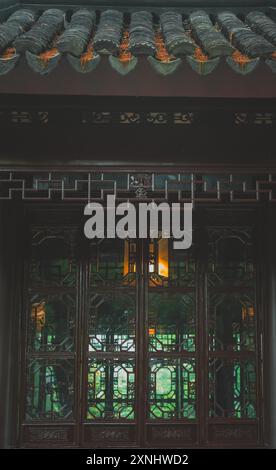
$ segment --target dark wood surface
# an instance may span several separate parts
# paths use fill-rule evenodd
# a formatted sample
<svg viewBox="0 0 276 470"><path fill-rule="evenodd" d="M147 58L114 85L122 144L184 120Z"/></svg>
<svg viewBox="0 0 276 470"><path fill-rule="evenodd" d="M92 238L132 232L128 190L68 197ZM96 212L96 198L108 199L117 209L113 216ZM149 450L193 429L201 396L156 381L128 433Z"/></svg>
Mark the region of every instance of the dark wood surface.
<svg viewBox="0 0 276 470"><path fill-rule="evenodd" d="M232 98L276 98L276 77L265 63L260 63L256 70L247 76L242 76L230 69L223 59L213 73L204 77L200 76L184 61L174 75L165 77L160 76L152 69L145 58L139 58L139 62L135 70L124 78L111 68L106 57L103 57L97 69L87 74L81 74L72 69L64 56L56 68L49 75L44 77L34 73L23 58L15 69L8 74L0 77L0 94L30 94L92 96L110 96L187 97Z"/></svg>
<svg viewBox="0 0 276 470"><path fill-rule="evenodd" d="M216 223L220 226L238 225L255 225L258 216L254 209L248 211L239 207L232 209L209 209L201 207L195 214L200 233L197 239L202 247L197 252L196 285L195 290L197 310L197 352L187 355L196 357L198 374L197 401L198 414L196 421L179 420L166 421L151 420L146 417L145 399L147 387L148 357L145 329L147 324L148 268L147 241L138 241L137 262L137 283L135 289L126 287L127 292L132 292L136 297L137 306L136 319L137 350L135 354L139 365L137 369L137 384L136 418L134 422L107 420L89 422L86 418L85 408L86 400L86 365L83 369L84 379L75 381L75 391L79 400L75 410L75 419L67 422L36 421L32 422L24 420L24 407L23 394L20 395L20 435L16 445L24 447L91 447L96 448L113 447L150 447L166 448L183 447L257 447L264 445L263 420L260 398L262 394L260 359L259 353L249 353L250 357L256 357L259 377L257 388L259 418L255 420L245 419L208 419L208 390L206 381L208 364L207 324L206 307L206 281L205 277L206 263L206 220L210 226ZM42 206L37 204L26 209L24 227L26 231L28 224L44 226L47 219L47 228L65 224L69 227L79 227L80 223L77 206L63 208L54 205ZM88 284L88 260L85 258L78 261L79 281L77 292L79 309L78 314L79 320L76 329L76 339L80 346L77 350L76 376L81 375L80 361L86 362L86 339L88 309L85 288ZM22 365L25 361L26 353L25 335L21 334ZM109 353L110 357L123 355L127 357L129 353ZM22 369L21 374L22 391L24 389L25 375ZM26 327L26 318L23 312L23 325L22 334ZM26 306L27 286L26 283L23 302ZM263 314L263 307L259 306L260 319ZM174 288L175 292L183 292L183 288ZM28 255L25 255L26 268L29 262ZM52 353L46 353L42 355L49 358ZM125 288L117 287L122 292ZM261 283L258 287L258 293L261 288ZM29 242L26 238L27 247Z"/></svg>
<svg viewBox="0 0 276 470"><path fill-rule="evenodd" d="M245 166L264 165L268 167L275 164L274 148L275 144L276 110L275 100L263 99L246 100L232 99L195 99L173 98L86 97L31 95L2 95L0 102L1 137L0 142L0 160L2 165L42 165L49 164L82 166L94 162L105 166L109 164L125 164L134 165L138 163L148 165L158 161L158 165L185 164L191 165L195 168L199 165L214 165L221 168L225 165L238 167ZM173 124L173 117L175 112L192 113L193 121L189 124ZM169 121L165 124L147 123L147 113L159 113ZM124 113L137 113L140 119L138 123L132 121L121 123L121 118ZM93 113L99 113L99 119L104 112L109 113L110 121L95 124L92 120ZM46 114L46 123L37 118Z"/></svg>

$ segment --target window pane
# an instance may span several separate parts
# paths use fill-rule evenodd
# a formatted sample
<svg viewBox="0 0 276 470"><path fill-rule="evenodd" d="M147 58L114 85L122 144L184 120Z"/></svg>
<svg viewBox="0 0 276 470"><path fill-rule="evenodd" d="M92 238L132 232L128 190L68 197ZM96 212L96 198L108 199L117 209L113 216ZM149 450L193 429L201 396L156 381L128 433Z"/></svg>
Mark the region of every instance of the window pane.
<svg viewBox="0 0 276 470"><path fill-rule="evenodd" d="M196 382L195 359L169 358L150 358L150 365L149 390L149 417L153 419L182 419L180 418L192 419L196 419Z"/></svg>
<svg viewBox="0 0 276 470"><path fill-rule="evenodd" d="M90 286L107 285L105 284L122 286L135 285L136 261L136 243L126 240L116 239L96 239L90 246Z"/></svg>
<svg viewBox="0 0 276 470"><path fill-rule="evenodd" d="M210 287L216 287L225 285L254 286L254 270L253 259L252 236L251 232L227 229L219 229L211 232L209 240L209 258L208 279Z"/></svg>
<svg viewBox="0 0 276 470"><path fill-rule="evenodd" d="M149 351L159 351L170 352L186 350L191 352L195 351L196 343L195 303L193 294L175 294L168 292L149 293L149 326L148 330L149 340Z"/></svg>
<svg viewBox="0 0 276 470"><path fill-rule="evenodd" d="M69 240L65 240L63 233L53 231L52 233L50 231L38 231L33 234L32 245L32 257L30 267L30 280L32 285L59 286L74 286L76 282L76 267L73 254L73 249L70 244ZM69 238L69 232L67 232L67 238Z"/></svg>
<svg viewBox="0 0 276 470"><path fill-rule="evenodd" d="M173 248L173 239L159 238L161 239L151 239L149 246L149 264L148 268L149 276L149 287L176 287L180 286L187 287L192 287L195 283L195 267L194 246L187 250L178 250Z"/></svg>
<svg viewBox="0 0 276 470"><path fill-rule="evenodd" d="M89 343L89 351L115 352L122 351L135 351L135 319L136 311L135 298L130 295L125 295L120 293L114 294L95 294L90 296L89 323L88 327Z"/></svg>
<svg viewBox="0 0 276 470"><path fill-rule="evenodd" d="M249 295L236 293L236 295L222 294L215 294L209 297L209 345L211 351L255 351L255 339L256 317L254 304Z"/></svg>
<svg viewBox="0 0 276 470"><path fill-rule="evenodd" d="M256 372L254 362L248 360L240 361L236 359L230 359L212 358L209 364L210 369L209 380L210 391L209 395L210 403L210 409L209 413L210 417L233 418L256 418Z"/></svg>
<svg viewBox="0 0 276 470"><path fill-rule="evenodd" d="M34 294L30 300L29 333L29 350L38 351L72 351L74 347L74 340L75 318L76 312L75 297L69 294L51 295L44 295Z"/></svg>
<svg viewBox="0 0 276 470"><path fill-rule="evenodd" d="M88 368L88 392L87 415L87 419L119 419L130 420L134 419L135 395L135 368L133 359L122 360L114 358L112 359L102 359L90 358Z"/></svg>
<svg viewBox="0 0 276 470"><path fill-rule="evenodd" d="M60 359L35 359L30 362L28 367L27 384L26 411L26 420L47 420L72 419L73 399L74 392L73 381L73 361Z"/></svg>

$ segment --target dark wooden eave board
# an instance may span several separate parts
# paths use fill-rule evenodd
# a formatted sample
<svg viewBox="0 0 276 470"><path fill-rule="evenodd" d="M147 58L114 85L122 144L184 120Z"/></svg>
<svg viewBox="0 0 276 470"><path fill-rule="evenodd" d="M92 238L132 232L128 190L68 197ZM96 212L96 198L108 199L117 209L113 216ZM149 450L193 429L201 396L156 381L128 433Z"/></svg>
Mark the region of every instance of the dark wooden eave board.
<svg viewBox="0 0 276 470"><path fill-rule="evenodd" d="M0 94L6 93L13 94L31 94L91 96L120 96L195 97L230 98L276 98L276 78L264 63L261 63L251 75L241 76L233 72L222 60L211 76L202 77L198 75L186 64L182 64L176 73L168 77L159 76L149 66L145 58L141 58L134 72L123 78L112 69L104 56L99 67L90 74L81 74L71 69L64 56L60 64L50 75L45 77L35 74L23 60L18 67L5 76L0 77Z"/></svg>

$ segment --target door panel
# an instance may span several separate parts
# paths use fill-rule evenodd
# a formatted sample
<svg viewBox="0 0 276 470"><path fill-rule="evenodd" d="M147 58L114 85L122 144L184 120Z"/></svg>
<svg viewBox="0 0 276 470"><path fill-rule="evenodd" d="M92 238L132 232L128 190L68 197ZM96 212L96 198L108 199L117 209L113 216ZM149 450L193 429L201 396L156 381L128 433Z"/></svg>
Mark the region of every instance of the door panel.
<svg viewBox="0 0 276 470"><path fill-rule="evenodd" d="M138 367L140 355L140 348L138 334L140 320L140 284L138 280L141 262L137 255L140 248L135 240L104 239L92 241L89 245L86 271L87 275L87 286L85 294L85 324L84 333L85 337L83 354L85 375L83 391L83 403L85 404L83 412L83 432L84 444L102 445L105 441L108 445L115 445L134 446L138 445L138 382L141 386ZM94 434L96 428L98 435Z"/></svg>
<svg viewBox="0 0 276 470"><path fill-rule="evenodd" d="M253 228L237 224L227 225L228 216L219 217L220 223L205 227L202 220L195 226L193 247L188 250L174 250L171 239L118 240L86 240L78 232L80 224L62 227L58 219L52 228L31 224L29 253L26 259L24 337L22 344L22 401L20 409L21 434L20 445L35 447L51 446L136 447L160 447L256 445L260 441L262 416L260 402L261 391L260 314L257 308L256 265Z"/></svg>
<svg viewBox="0 0 276 470"><path fill-rule="evenodd" d="M194 253L194 246L191 250L179 251L173 249L173 240L160 238L148 241L146 256L147 262L145 278L146 318L146 334L147 368L146 366L147 383L146 446L162 446L168 440L171 447L189 444L198 442L198 389L197 371L198 365L197 354L198 332L198 304L196 279L198 268Z"/></svg>

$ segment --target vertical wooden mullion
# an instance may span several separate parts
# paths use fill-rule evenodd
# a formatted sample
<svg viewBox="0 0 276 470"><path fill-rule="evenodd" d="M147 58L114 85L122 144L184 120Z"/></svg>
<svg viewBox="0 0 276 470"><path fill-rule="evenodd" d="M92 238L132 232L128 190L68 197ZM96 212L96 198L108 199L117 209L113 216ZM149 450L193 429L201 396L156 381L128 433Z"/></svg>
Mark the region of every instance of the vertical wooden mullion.
<svg viewBox="0 0 276 470"><path fill-rule="evenodd" d="M79 430L80 446L82 446L85 441L84 436L84 425L86 418L87 408L87 394L88 384L87 380L88 374L88 347L87 332L88 316L89 292L89 262L85 260L89 259L88 255L84 258L82 257L80 265L80 299L81 297L80 308L79 333L80 346L79 347L79 379L80 395L79 418Z"/></svg>
<svg viewBox="0 0 276 470"><path fill-rule="evenodd" d="M21 246L23 250L22 256L23 264L22 296L23 297L22 306L22 311L20 316L18 333L19 333L20 350L19 353L19 365L20 375L18 387L18 398L19 402L18 419L17 446L20 447L22 442L22 426L25 416L25 400L27 389L27 344L29 297L28 291L29 271L30 256L26 255L26 248L30 242L30 235L29 224L26 225L24 232L24 241ZM21 393L22 389L24 393Z"/></svg>
<svg viewBox="0 0 276 470"><path fill-rule="evenodd" d="M144 315L143 320L144 324L143 329L144 353L144 418L144 441L143 443L146 447L147 435L147 430L146 423L149 416L149 364L150 359L149 346L148 325L149 317L149 244L150 240L148 238L143 241L143 273L143 287L144 291L143 295L144 307Z"/></svg>
<svg viewBox="0 0 276 470"><path fill-rule="evenodd" d="M75 385L74 414L76 425L76 443L79 447L81 440L81 421L82 399L82 388L81 384L82 372L82 351L81 344L83 344L82 337L82 325L83 301L82 288L83 284L82 282L83 274L82 263L80 259L76 259L77 267L76 292L76 312L75 341L75 379L74 381Z"/></svg>
<svg viewBox="0 0 276 470"><path fill-rule="evenodd" d="M147 401L146 395L147 385L147 373L146 350L145 334L146 324L146 319L145 312L146 308L145 289L145 241L142 239L137 240L137 256L136 260L137 272L137 284L136 288L137 300L137 313L136 336L136 343L137 347L136 356L136 386L137 402L136 417L137 425L138 445L143 448L145 444L145 425Z"/></svg>
<svg viewBox="0 0 276 470"><path fill-rule="evenodd" d="M267 275L266 258L263 254L265 243L265 238L263 229L267 215L266 211L261 211L256 211L257 226L254 238L254 253L256 253L254 261L256 274L255 277L255 292L254 307L256 311L256 324L255 328L256 342L256 370L257 392L257 398L256 402L257 408L257 418L259 422L258 431L259 436L258 437L261 445L265 445L265 408L264 385L264 335L265 327L264 323L265 319L265 301L268 297L267 292Z"/></svg>
<svg viewBox="0 0 276 470"><path fill-rule="evenodd" d="M208 302L207 279L208 240L206 231L202 224L205 217L201 217L201 218L198 236L198 245L197 250L198 254L197 259L197 275L196 279L197 285L197 310L198 332L197 352L198 370L198 400L199 414L198 418L199 432L199 444L204 445L207 443L208 427L209 380L208 381L209 369L208 334Z"/></svg>

